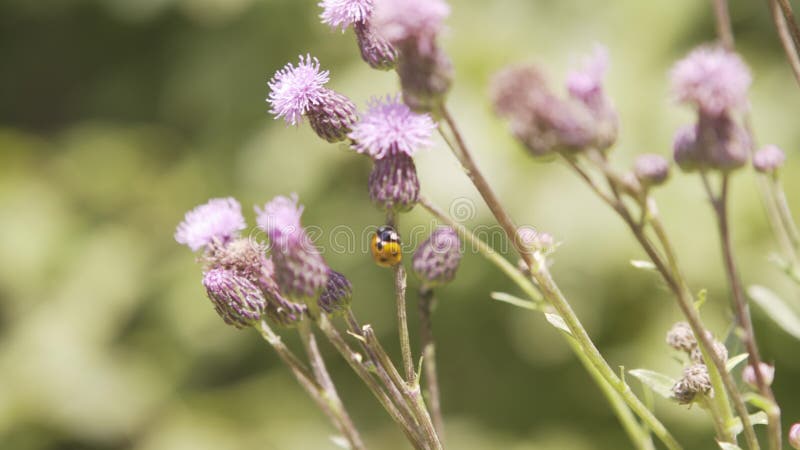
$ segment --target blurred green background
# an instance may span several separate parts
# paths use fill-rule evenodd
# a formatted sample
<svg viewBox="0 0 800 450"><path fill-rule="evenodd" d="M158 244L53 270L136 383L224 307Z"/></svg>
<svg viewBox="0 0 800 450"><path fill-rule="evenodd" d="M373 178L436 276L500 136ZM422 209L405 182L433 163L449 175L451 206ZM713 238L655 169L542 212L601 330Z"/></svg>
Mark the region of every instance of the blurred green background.
<svg viewBox="0 0 800 450"><path fill-rule="evenodd" d="M289 129L266 113L267 81L274 71L301 53L312 52L331 73L331 86L362 104L371 96L397 91L394 74L371 71L359 59L352 34L333 32L318 22L316 0L6 0L0 3L0 442L2 450L133 449L137 450L330 449L333 430L256 333L225 327L205 298L193 254L171 238L185 211L213 196L237 196L253 224L252 205L295 191L306 205L305 224L330 229L341 224L358 230L381 224L382 215L370 205L366 190L369 163L341 147L322 143L307 126ZM664 333L681 314L656 276L630 267L628 260L643 257L623 225L562 165L533 162L492 115L485 95L490 74L513 61L535 61L547 66L554 84L595 41L607 44L612 60L607 87L619 110L622 124L615 162L626 167L637 152L669 153L673 131L693 115L670 100L666 73L673 62L695 45L715 38L709 2L681 0L595 2L574 0L451 0L453 11L443 44L454 60L457 79L451 97L452 107L489 178L518 221L552 232L563 244L555 256L554 274L612 366L651 368L678 377L681 368L664 344ZM621 449L630 445L599 393L555 330L539 316L489 300L490 291L517 292L501 274L477 255L466 255L456 282L440 291L435 321L449 449ZM786 187L795 210L799 212L799 91L785 62L764 2L733 1L732 12L737 43L753 70L752 108L758 139L787 149ZM713 221L696 178L678 174L656 195L694 289L709 288L705 317L717 335L725 335L730 318ZM749 172L734 177L734 236L745 282L767 284L797 304L797 293L766 260L774 245ZM356 311L363 321L373 323L387 347L397 348L391 276L363 254L325 253L330 264L353 279ZM325 345L334 379L371 449L406 449L403 437L345 364ZM777 364L776 392L783 408L785 426L800 419L800 345L756 311L755 319L764 358ZM424 192L447 208L455 198L473 200L477 211L467 225L491 224L489 214L441 140L417 158ZM711 425L701 411L656 400L657 413L690 449L713 449ZM423 211L413 211L404 225L430 223Z"/></svg>

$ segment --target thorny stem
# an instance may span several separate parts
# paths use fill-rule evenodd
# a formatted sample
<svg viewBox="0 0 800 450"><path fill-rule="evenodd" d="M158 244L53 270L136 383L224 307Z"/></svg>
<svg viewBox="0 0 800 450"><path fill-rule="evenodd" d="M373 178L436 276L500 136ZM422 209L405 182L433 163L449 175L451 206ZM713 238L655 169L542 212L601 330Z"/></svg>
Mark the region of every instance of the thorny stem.
<svg viewBox="0 0 800 450"><path fill-rule="evenodd" d="M781 7L776 0L768 0L773 21L778 32L778 35L796 81L800 84L800 57L792 35L789 29L786 18L783 14Z"/></svg>
<svg viewBox="0 0 800 450"><path fill-rule="evenodd" d="M772 403L772 407L767 410L770 448L777 450L781 449L781 437L780 412L775 401L774 395L770 387L760 369L762 363L756 340L749 309L742 282L737 267L734 255L728 215L729 183L729 174L722 174L720 196L715 196L705 176L703 177L705 186L717 220L726 274L731 292L736 320L741 332L741 338L749 355L749 364L753 367L758 389L763 396Z"/></svg>
<svg viewBox="0 0 800 450"><path fill-rule="evenodd" d="M419 306L420 326L421 330L420 334L423 359L423 365L425 380L425 386L424 390L429 403L433 422L441 441L444 441L444 424L440 400L440 394L437 370L436 359L435 343L432 326L432 311L435 300L434 293L432 288L422 286L419 292Z"/></svg>
<svg viewBox="0 0 800 450"><path fill-rule="evenodd" d="M454 137L459 150L454 150L467 174L483 198L487 205L530 270L530 274L534 279L545 297L561 316L586 355L603 376L623 398L630 408L646 422L657 436L671 449L677 449L681 447L664 426L631 391L630 387L621 380L604 359L593 343L571 307L553 281L545 264L535 261L532 254L523 246L515 225L476 165L452 117L443 104L440 111L444 120Z"/></svg>
<svg viewBox="0 0 800 450"><path fill-rule="evenodd" d="M316 339L308 321L304 320L298 324L298 329L301 339L310 361L313 372L317 381L322 388L326 399L333 413L337 417L340 426L340 430L349 443L351 448L355 450L362 450L366 449L361 438L352 421L345 409L339 397L332 380L328 372L317 344Z"/></svg>

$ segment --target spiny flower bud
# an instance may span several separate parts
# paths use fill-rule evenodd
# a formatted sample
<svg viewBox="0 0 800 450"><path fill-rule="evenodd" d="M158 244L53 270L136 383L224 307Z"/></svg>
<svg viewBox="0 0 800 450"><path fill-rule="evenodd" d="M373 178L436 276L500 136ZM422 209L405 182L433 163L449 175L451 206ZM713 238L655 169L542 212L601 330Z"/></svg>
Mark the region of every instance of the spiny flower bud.
<svg viewBox="0 0 800 450"><path fill-rule="evenodd" d="M769 174L775 173L778 169L782 167L785 161L785 154L781 149L773 145L767 145L753 155L753 165L756 171Z"/></svg>
<svg viewBox="0 0 800 450"><path fill-rule="evenodd" d="M244 277L237 275L232 271L224 269L212 269L204 274L203 282L209 298L214 305L216 311L227 324L240 328L251 326L254 322L260 319L266 308L266 302L260 289Z"/></svg>
<svg viewBox="0 0 800 450"><path fill-rule="evenodd" d="M713 395L711 383L706 366L702 364L696 364L686 368L682 377L672 388L674 398L681 404L688 404L692 402L698 394L709 395Z"/></svg>
<svg viewBox="0 0 800 450"><path fill-rule="evenodd" d="M687 322L676 322L668 332L666 336L666 343L671 347L677 350L681 350L686 352L690 352L698 345L694 334L690 326Z"/></svg>
<svg viewBox="0 0 800 450"><path fill-rule="evenodd" d="M788 440L791 446L795 449L800 450L800 423L794 423L790 428L788 435Z"/></svg>
<svg viewBox="0 0 800 450"><path fill-rule="evenodd" d="M317 103L307 110L307 116L312 129L322 138L332 143L342 141L347 139L347 135L351 132L353 126L358 120L357 110L355 104L347 97L329 89L325 89L319 98Z"/></svg>
<svg viewBox="0 0 800 450"><path fill-rule="evenodd" d="M775 372L775 367L763 362L759 364L761 375L766 385L770 386L774 380ZM743 381L752 387L756 388L758 385L757 377L753 365L747 365L742 372L742 377Z"/></svg>
<svg viewBox="0 0 800 450"><path fill-rule="evenodd" d="M320 296L318 303L321 309L327 313L331 314L345 310L350 304L352 297L352 285L348 279L342 274L334 270L330 270L328 276L328 280L325 288Z"/></svg>
<svg viewBox="0 0 800 450"><path fill-rule="evenodd" d="M282 293L296 300L306 302L314 301L327 282L328 268L320 253L301 226L300 219L303 209L298 203L297 195L290 197L277 196L262 209L256 208L258 226L269 236L273 262L275 266L275 280Z"/></svg>
<svg viewBox="0 0 800 450"><path fill-rule="evenodd" d="M697 125L688 125L679 129L676 133L673 143L673 154L676 164L685 172L692 172L699 169L703 164L703 156L701 150L698 145L697 138Z"/></svg>
<svg viewBox="0 0 800 450"><path fill-rule="evenodd" d="M652 154L645 154L637 157L634 164L634 173L642 185L646 187L659 185L664 183L667 179L669 175L669 163L665 158L660 155Z"/></svg>
<svg viewBox="0 0 800 450"><path fill-rule="evenodd" d="M462 255L460 241L456 231L452 227L442 226L433 231L428 239L422 243L415 253L413 259L413 268L418 277L430 287L448 283L452 281L459 266Z"/></svg>
<svg viewBox="0 0 800 450"><path fill-rule="evenodd" d="M369 64L372 68L380 70L390 70L395 67L398 56L396 49L385 39L375 31L371 23L367 22L358 22L354 24L354 29L362 59Z"/></svg>
<svg viewBox="0 0 800 450"><path fill-rule="evenodd" d="M724 171L730 171L741 167L747 163L750 143L749 135L744 129L728 116L723 116L712 118L705 117L701 115L698 124L697 144L703 153L703 161L708 167Z"/></svg>
<svg viewBox="0 0 800 450"><path fill-rule="evenodd" d="M728 351L725 344L715 339L713 341L713 350L721 361L727 361L728 357ZM703 363L703 356L702 351L699 346L698 346L691 350L690 358L693 362L698 363Z"/></svg>
<svg viewBox="0 0 800 450"><path fill-rule="evenodd" d="M443 100L451 86L453 77L453 68L449 57L437 46L429 56L416 53L414 48L401 48L401 53L398 63L397 71L400 78L404 102L413 110L419 112L428 112L434 110Z"/></svg>
<svg viewBox="0 0 800 450"><path fill-rule="evenodd" d="M368 181L370 199L381 209L403 212L411 210L417 203L420 190L420 186L415 165L413 159L405 153L398 153L374 161L374 165Z"/></svg>

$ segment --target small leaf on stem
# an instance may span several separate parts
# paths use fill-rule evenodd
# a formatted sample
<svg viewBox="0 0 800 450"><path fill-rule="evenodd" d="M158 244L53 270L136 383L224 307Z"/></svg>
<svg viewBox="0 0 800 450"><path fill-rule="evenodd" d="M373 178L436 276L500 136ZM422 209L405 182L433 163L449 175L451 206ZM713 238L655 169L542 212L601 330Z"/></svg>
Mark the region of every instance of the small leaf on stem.
<svg viewBox="0 0 800 450"><path fill-rule="evenodd" d="M797 313L790 308L779 296L769 289L765 287L757 285L753 285L748 288L748 294L774 322L795 338L800 339L800 318Z"/></svg>
<svg viewBox="0 0 800 450"><path fill-rule="evenodd" d="M629 373L641 381L644 385L648 387L654 392L667 399L673 399L672 387L676 384L676 380L664 374L645 369L634 369L627 372Z"/></svg>
<svg viewBox="0 0 800 450"><path fill-rule="evenodd" d="M553 313L545 313L545 317L550 324L556 328L570 335L572 334L561 316Z"/></svg>
<svg viewBox="0 0 800 450"><path fill-rule="evenodd" d="M726 371L730 372L737 366L748 358L749 354L747 353L743 353L730 358L726 364Z"/></svg>

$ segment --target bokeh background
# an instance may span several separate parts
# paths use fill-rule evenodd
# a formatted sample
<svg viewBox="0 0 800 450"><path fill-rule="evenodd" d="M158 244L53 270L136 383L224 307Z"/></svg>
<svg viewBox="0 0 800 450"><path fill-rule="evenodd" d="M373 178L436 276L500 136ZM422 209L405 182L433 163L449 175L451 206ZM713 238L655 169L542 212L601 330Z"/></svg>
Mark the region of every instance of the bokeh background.
<svg viewBox="0 0 800 450"><path fill-rule="evenodd" d="M171 238L185 211L215 196L237 196L253 223L252 205L296 191L307 208L303 221L329 230L340 224L358 230L381 224L382 214L370 205L366 189L369 163L342 147L323 143L306 127L288 128L268 115L266 82L273 72L301 53L312 52L332 74L330 85L363 105L370 96L396 92L395 75L369 70L359 59L352 34L333 32L318 22L316 0L4 0L0 10L0 448L12 450L131 449L139 450L332 449L332 429L257 334L226 327L205 300L194 255ZM563 165L533 162L492 115L485 92L491 74L509 62L532 61L546 66L554 83L597 41L608 45L613 62L607 82L623 123L614 162L625 167L638 152L669 153L673 131L693 115L670 100L666 72L691 47L715 38L709 2L678 0L597 2L573 0L452 0L453 14L442 42L454 61L457 76L450 103L489 178L518 221L553 233L563 243L555 256L554 274L612 366L645 367L678 376L681 368L663 342L664 333L681 315L656 276L630 267L629 260L643 257L625 228ZM466 255L455 283L441 290L434 320L450 449L622 449L630 445L599 393L555 330L539 316L489 300L490 291L518 292L501 274L477 255ZM752 112L759 140L780 145L789 153L785 181L792 206L800 212L799 95L762 2L733 1L732 14L738 46L753 69ZM677 174L657 196L693 288L710 290L704 314L717 335L724 336L730 319L714 224L697 178ZM734 177L735 242L746 283L767 284L798 305L798 294L766 260L774 245L749 171ZM397 354L391 275L361 253L326 253L331 265L349 276L355 285L355 309L363 321L373 323L385 344ZM454 200L475 204L465 223L471 226L492 224L489 214L442 142L417 157L424 192L447 209ZM327 345L324 349L343 398L372 449L406 449L404 438L346 366ZM800 419L800 345L757 311L754 318L765 359L777 363L776 392L783 407L785 426ZM690 449L713 449L711 425L701 411L656 400L657 413ZM423 211L411 212L404 226L431 223Z"/></svg>

